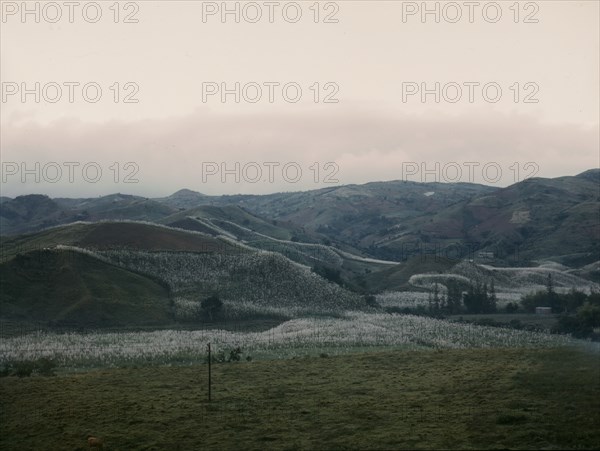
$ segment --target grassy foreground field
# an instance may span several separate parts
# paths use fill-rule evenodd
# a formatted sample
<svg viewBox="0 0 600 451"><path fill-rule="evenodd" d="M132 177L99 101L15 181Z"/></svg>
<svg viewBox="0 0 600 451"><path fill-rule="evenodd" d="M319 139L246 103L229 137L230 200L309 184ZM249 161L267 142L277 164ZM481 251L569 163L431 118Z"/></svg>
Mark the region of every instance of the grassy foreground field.
<svg viewBox="0 0 600 451"><path fill-rule="evenodd" d="M52 377L0 378L0 450L60 450L87 449L86 437L89 432L105 439L105 449L313 449L512 448L547 449L600 448L600 362L597 354L564 348L560 349L488 349L386 352L330 357L232 363L213 365L213 402L208 404L206 387L207 365L98 370Z"/></svg>

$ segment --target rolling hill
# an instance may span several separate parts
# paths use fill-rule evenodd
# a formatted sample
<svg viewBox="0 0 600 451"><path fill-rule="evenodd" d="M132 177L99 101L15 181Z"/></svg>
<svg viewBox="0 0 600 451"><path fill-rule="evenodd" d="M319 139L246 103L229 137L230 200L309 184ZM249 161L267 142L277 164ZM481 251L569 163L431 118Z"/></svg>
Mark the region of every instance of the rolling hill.
<svg viewBox="0 0 600 451"><path fill-rule="evenodd" d="M20 253L10 261L0 264L0 318L4 321L39 322L52 325L74 325L86 327L100 327L158 325L171 322L173 318L169 288L157 279L137 274L81 252L59 249Z"/></svg>
<svg viewBox="0 0 600 451"><path fill-rule="evenodd" d="M58 198L52 199L45 195L33 194L4 200L1 205L0 214L0 235L15 235L79 221L88 221L92 222L109 219L114 220L137 220L156 221L177 211L175 208L143 197L119 194L110 195L97 198L77 199Z"/></svg>
<svg viewBox="0 0 600 451"><path fill-rule="evenodd" d="M127 219L150 221L216 236L223 233L231 238L246 240L249 231L254 235L253 242L259 234L278 240L331 245L351 253L399 262L433 248L442 255L460 259L479 252L491 253L498 264L527 265L536 260L550 259L574 267L581 267L600 260L600 193L600 170L592 169L576 176L562 177L552 179L530 178L505 188L463 183L452 184L397 181L338 186L303 192L293 192L262 195L209 196L189 190L181 190L170 196L153 200L119 194L93 199L50 199L45 196L34 195L5 200L0 207L1 235L11 235L80 220Z"/></svg>
<svg viewBox="0 0 600 451"><path fill-rule="evenodd" d="M95 223L78 223L2 240L3 251L0 276L3 287L0 312L0 320L67 322L80 325L90 325L94 320L99 327L146 324L153 318L158 326L175 321L199 321L201 316L200 301L216 292L224 302L223 319L265 318L291 318L301 314L336 314L349 309L360 309L366 307L362 298L312 272L309 267L298 264L279 253L258 250L221 235L217 237L159 225L134 222L99 222ZM137 303L145 298L154 305L153 299L172 295L174 299L169 309L160 316L152 305L147 315L140 315L139 321L129 321L139 307ZM114 303L114 316L106 313ZM61 292L67 294L59 299Z"/></svg>
<svg viewBox="0 0 600 451"><path fill-rule="evenodd" d="M598 184L593 177L594 171L588 171L578 176L549 179L530 179L450 207L432 214L407 220L398 232L388 229L377 243L376 247L398 252L415 244L433 248L437 246L442 254L447 249L458 246L475 254L480 251L492 252L496 259L514 264L528 265L533 261L547 259L578 267L600 260L600 197L598 193Z"/></svg>
<svg viewBox="0 0 600 451"><path fill-rule="evenodd" d="M298 193L281 193L263 196L206 196L185 189L160 200L119 194L93 199L51 199L40 194L2 200L0 211L2 229L0 265L3 285L1 316L121 324L108 310L114 301L115 315L126 317L139 308L136 299L157 299L147 316L141 315L139 321L198 320L199 300L216 292L223 298L226 318L272 317L291 318L300 315L336 314L342 311L367 308L361 293L407 290L423 291L449 278L492 280L510 296L541 286L548 272L555 271L557 287L595 289L600 259L600 170L591 170L575 176L550 179L531 178L505 188L466 184L383 182L329 188ZM65 261L63 253L69 249L77 255L73 261ZM42 268L31 263L37 259L46 262ZM167 297L173 297L168 311L164 308ZM47 291L49 306L40 301ZM20 229L35 231L15 236ZM118 299L132 298L131 305ZM58 300L61 290L69 294Z"/></svg>
<svg viewBox="0 0 600 451"><path fill-rule="evenodd" d="M192 195L187 190L184 200L176 195L177 203L169 198L159 199L169 205L192 208L202 203L213 205L237 205L261 218L267 218L292 229L304 231L301 241L313 241L310 237L320 237L321 241L359 253L396 261L434 250L442 255L457 258L471 258L479 252L492 253L499 264L530 265L534 260L551 259L577 268L600 260L600 170L592 169L576 176L559 177L554 179L530 178L505 188L499 188L465 183L453 184L394 181L342 186L302 192L265 195L214 196ZM242 226L239 220L228 219Z"/></svg>
<svg viewBox="0 0 600 451"><path fill-rule="evenodd" d="M17 254L29 251L55 247L59 245L80 247L93 250L104 249L132 249L157 251L161 250L176 251L211 252L238 252L243 251L241 247L231 242L201 233L182 230L156 224L124 221L120 222L104 222L86 223L81 222L52 228L36 233L21 235L14 237L3 237L0 241L1 256L0 261L5 261L12 258Z"/></svg>

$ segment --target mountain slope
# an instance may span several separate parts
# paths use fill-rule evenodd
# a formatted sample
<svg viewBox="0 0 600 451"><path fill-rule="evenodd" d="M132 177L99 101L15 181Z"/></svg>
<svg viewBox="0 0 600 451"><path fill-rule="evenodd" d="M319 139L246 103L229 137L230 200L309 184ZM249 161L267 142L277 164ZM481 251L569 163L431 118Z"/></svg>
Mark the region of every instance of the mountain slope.
<svg viewBox="0 0 600 451"><path fill-rule="evenodd" d="M12 260L0 264L0 319L15 321L36 321L53 324L65 324L92 327L155 325L169 323L172 319L169 291L166 285L149 278L115 266L84 253L65 250L42 250L21 254Z"/></svg>
<svg viewBox="0 0 600 451"><path fill-rule="evenodd" d="M98 222L96 223L76 223L45 230L41 232L13 237L3 237L0 241L1 256L0 261L8 260L20 253L59 246L75 246L90 249L139 249L157 251L232 252L243 252L240 246L205 234L187 231L154 224L135 222Z"/></svg>
<svg viewBox="0 0 600 451"><path fill-rule="evenodd" d="M435 252L442 256L457 259L472 259L484 251L497 265L531 265L532 261L548 259L578 268L600 260L600 170L592 169L576 176L549 179L531 178L505 188L463 183L454 184L395 181L330 187L310 191L261 195L209 196L184 189L167 197L153 200L118 194L96 199L50 199L44 196L24 196L4 201L0 206L2 235L86 218L91 221L106 218L125 218L146 219L216 237L222 234L255 246L279 251L290 248L290 241L330 245L348 252L387 260L402 261L412 256ZM148 242L140 243L137 247L155 248Z"/></svg>
<svg viewBox="0 0 600 451"><path fill-rule="evenodd" d="M549 258L577 266L587 264L600 259L600 198L598 194L598 185L588 175L583 176L563 177L552 179L532 178L429 215L407 220L401 234L386 233L378 244L387 249L399 250L415 243L433 248L438 245L441 253L453 246L461 245L465 251L491 251L500 259L511 259L516 263Z"/></svg>
<svg viewBox="0 0 600 451"><path fill-rule="evenodd" d="M42 230L49 227L81 221L96 221L108 219L117 220L138 220L155 221L172 214L177 210L164 204L143 197L119 194L110 195L97 198L75 199L60 198L52 199L44 195L32 194L6 200L1 203L0 214L0 235L11 235Z"/></svg>

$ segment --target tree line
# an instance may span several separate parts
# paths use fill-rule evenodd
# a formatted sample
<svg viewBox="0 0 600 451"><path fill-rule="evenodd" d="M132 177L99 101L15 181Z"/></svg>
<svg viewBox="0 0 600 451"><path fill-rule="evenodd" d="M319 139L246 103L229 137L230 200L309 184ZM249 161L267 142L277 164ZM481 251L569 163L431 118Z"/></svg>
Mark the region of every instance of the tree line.
<svg viewBox="0 0 600 451"><path fill-rule="evenodd" d="M484 283L471 281L466 287L466 292L464 289L466 284L451 279L446 284L446 294L440 294L438 283L435 283L433 288L429 293L428 304L428 308L431 313L438 314L455 314L463 312L465 310L469 313L493 313L497 311L497 297L493 279L488 286L487 282Z"/></svg>

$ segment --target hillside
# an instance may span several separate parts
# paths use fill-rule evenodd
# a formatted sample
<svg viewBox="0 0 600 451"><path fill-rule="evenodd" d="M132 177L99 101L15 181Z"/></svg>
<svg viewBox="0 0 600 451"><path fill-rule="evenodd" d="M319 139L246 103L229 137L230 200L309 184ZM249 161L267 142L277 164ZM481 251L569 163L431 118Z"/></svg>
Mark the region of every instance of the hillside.
<svg viewBox="0 0 600 451"><path fill-rule="evenodd" d="M75 199L60 198L52 199L44 195L31 194L3 201L0 210L0 235L12 235L41 230L49 227L81 221L87 221L91 222L109 219L114 220L132 220L155 221L174 213L176 209L155 201L143 197L120 194L116 194L97 198Z"/></svg>
<svg viewBox="0 0 600 451"><path fill-rule="evenodd" d="M187 189L182 189L169 196L155 199L157 201L170 206L174 208L183 210L195 207L202 204L209 204L212 197Z"/></svg>
<svg viewBox="0 0 600 451"><path fill-rule="evenodd" d="M322 242L331 242L337 247L379 258L399 261L414 255L435 251L441 256L458 259L472 258L479 252L491 252L497 264L530 265L533 260L551 259L573 267L580 267L600 260L600 170L592 169L576 176L560 177L552 179L530 178L505 188L500 188L464 183L454 184L395 181L331 187L311 191L257 196L248 195L211 197L187 194L184 201L176 204L190 209L202 202L213 205L239 205L249 212L303 232L302 241L315 241L310 238L320 237ZM229 217L229 221L242 225L241 221ZM172 206L169 198L158 200Z"/></svg>
<svg viewBox="0 0 600 451"><path fill-rule="evenodd" d="M1 320L32 322L58 325L62 324L92 327L106 327L166 324L173 320L169 291L166 285L154 279L120 268L84 253L65 250L39 250L17 255L14 259L0 264L0 316Z"/></svg>
<svg viewBox="0 0 600 451"><path fill-rule="evenodd" d="M494 259L515 264L527 265L532 260L550 259L567 265L580 266L600 260L600 226L598 184L590 178L591 171L580 176L551 179L530 179L450 207L430 215L408 220L402 227L403 233L385 233L377 245L388 250L400 251L416 244L432 249L438 247L440 253L456 253L457 246L462 248L465 253L483 251L494 252Z"/></svg>
<svg viewBox="0 0 600 451"><path fill-rule="evenodd" d="M200 224L199 221L206 219L223 222L231 222L250 229L257 232L265 234L274 238L290 240L294 234L293 226L278 223L278 221L268 221L255 215L250 213L235 205L217 206L204 205L178 212L163 219L159 222L167 225L176 226L182 225L195 228L200 226L192 226L193 222L188 221L190 218L195 219L196 224Z"/></svg>
<svg viewBox="0 0 600 451"><path fill-rule="evenodd" d="M223 295L229 317L261 315L289 318L303 313L318 314L365 307L357 293L377 293L402 290L421 292L448 278L494 280L503 300L516 299L523 292L543 287L543 277L551 270L556 270L557 287L591 289L598 280L600 255L599 170L591 170L576 176L551 179L531 178L502 189L478 185L404 182L383 182L325 188L311 191L260 196L209 196L184 190L159 200L119 194L93 199L53 199L36 195L5 199L0 207L3 228L44 227L56 222L67 222L86 212L87 217L150 217L153 222L117 221L85 221L47 228L36 233L0 237L1 262L7 262L27 252L69 246L96 251L127 269L161 279L176 295L177 314L184 319L198 318L198 299L217 291ZM507 267L504 272L484 268ZM472 260L477 266L461 264Z"/></svg>
<svg viewBox="0 0 600 451"><path fill-rule="evenodd" d="M169 286L175 298L176 315L183 320L197 320L200 309L200 300L216 293L224 302L223 317L227 319L245 319L255 317L293 318L303 315L339 314L347 310L362 309L367 306L361 297L325 280L305 267L297 264L280 254L265 252L225 253L151 252L139 251L106 251L98 253L116 265L160 279Z"/></svg>
<svg viewBox="0 0 600 451"><path fill-rule="evenodd" d="M364 277L365 285L368 290L372 292L379 292L387 290L395 291L415 289L408 283L413 275L426 274L448 274L457 262L454 260L433 255L425 255L423 256L415 256L402 263L377 272L370 273Z"/></svg>
<svg viewBox="0 0 600 451"><path fill-rule="evenodd" d="M16 254L29 251L55 247L59 245L74 246L90 249L131 249L181 251L204 252L241 252L240 247L220 239L202 233L185 231L155 224L135 222L99 222L95 223L77 223L48 229L37 233L21 235L14 237L3 237L0 241L1 257L0 262L14 257Z"/></svg>
<svg viewBox="0 0 600 451"><path fill-rule="evenodd" d="M129 272L140 274L163 283L175 297L173 314L176 320L197 321L201 319L200 300L217 293L224 301L224 319L239 319L261 317L292 318L302 314L336 314L349 309L360 309L366 307L361 297L325 280L307 267L295 263L281 254L261 251L238 243L234 240L151 224L131 222L100 222L91 224L81 223L58 227L34 234L4 239L2 243L2 261L7 274L12 274L11 269L16 265L20 279L11 276L15 287L30 280L32 294L22 293L27 299L43 296L44 290L52 289L59 293L61 289L72 293L73 299L87 299L89 290L84 283L71 284L67 279L57 278L55 288L46 286L35 275L42 269L22 263L29 261L31 255L49 255L69 249L81 264L81 277L89 277L85 260L93 257L102 265L114 268L109 262ZM97 283L110 286L114 277L111 271L95 271L93 276ZM40 317L29 309L22 314L32 320ZM54 270L55 262L50 259L48 271ZM330 250L331 256L343 259L337 254ZM53 295L49 295L49 302L54 302ZM15 317L9 308L9 317ZM106 323L115 323L109 318Z"/></svg>
<svg viewBox="0 0 600 451"><path fill-rule="evenodd" d="M422 183L403 181L376 182L359 185L336 186L309 191L254 195L209 196L189 190L181 190L165 198L153 199L118 194L92 199L50 199L45 196L33 195L4 200L0 206L1 235L11 235L80 220L92 222L104 219L130 219L156 222L215 236L224 233L234 239L253 242L257 248L260 235L277 240L330 245L350 253L395 261L433 251L443 256L456 259L471 258L479 252L491 253L497 265L531 265L533 261L547 259L578 268L600 260L600 170L593 169L578 175L551 179L530 178L505 188L500 188L466 183Z"/></svg>

